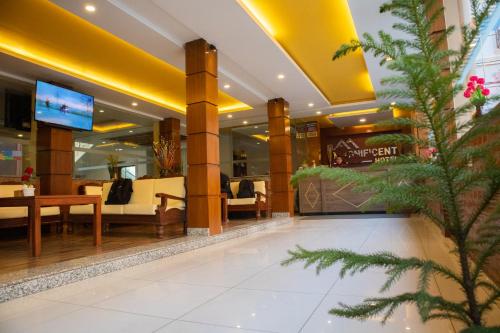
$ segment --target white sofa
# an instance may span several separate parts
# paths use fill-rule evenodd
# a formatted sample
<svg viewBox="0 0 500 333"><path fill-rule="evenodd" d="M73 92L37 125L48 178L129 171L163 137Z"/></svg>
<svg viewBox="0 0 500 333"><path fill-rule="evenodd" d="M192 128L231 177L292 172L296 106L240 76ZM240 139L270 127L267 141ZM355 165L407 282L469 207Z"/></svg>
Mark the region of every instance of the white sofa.
<svg viewBox="0 0 500 333"><path fill-rule="evenodd" d="M159 238L163 237L165 225L176 223L184 223L184 228L186 231L185 214L185 198L186 194L184 177L170 177L168 178L135 180L133 183L133 191L129 203L122 205L106 205L105 202L108 196L112 183L110 182L104 183L102 187L98 186L84 186L84 193L88 195L102 195L102 220L105 230L111 223L122 224L152 224L156 226L156 233ZM70 209L70 222L76 223L84 221L89 222L89 218L93 213L93 205L85 205L83 206L72 206Z"/></svg>
<svg viewBox="0 0 500 333"><path fill-rule="evenodd" d="M227 212L244 211L255 211L257 220L261 217L261 211L266 211L266 216L270 216L269 212L270 208L270 205L268 193L268 182L263 180L253 181L255 194L255 198L237 198L237 194L239 190L239 181L231 181L230 186L233 197L233 199L227 199Z"/></svg>
<svg viewBox="0 0 500 333"><path fill-rule="evenodd" d="M28 222L28 207L0 207L0 228L14 227L21 226L26 226ZM58 223L58 230L60 230L62 219L61 220L60 208L56 206L57 207L42 207L41 209L42 223ZM0 184L0 198L14 197L16 191L22 191L23 185L21 184Z"/></svg>

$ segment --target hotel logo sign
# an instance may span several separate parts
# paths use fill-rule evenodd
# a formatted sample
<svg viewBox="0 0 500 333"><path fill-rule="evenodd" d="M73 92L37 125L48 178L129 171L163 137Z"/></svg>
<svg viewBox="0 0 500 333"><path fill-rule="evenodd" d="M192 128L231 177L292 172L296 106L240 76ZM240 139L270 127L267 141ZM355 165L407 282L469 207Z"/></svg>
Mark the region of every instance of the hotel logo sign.
<svg viewBox="0 0 500 333"><path fill-rule="evenodd" d="M400 147L396 146L374 146L365 144L367 139L374 135L353 135L346 137L327 137L327 153L331 159L331 166L353 166L373 163L382 160L392 159L399 155L400 155Z"/></svg>

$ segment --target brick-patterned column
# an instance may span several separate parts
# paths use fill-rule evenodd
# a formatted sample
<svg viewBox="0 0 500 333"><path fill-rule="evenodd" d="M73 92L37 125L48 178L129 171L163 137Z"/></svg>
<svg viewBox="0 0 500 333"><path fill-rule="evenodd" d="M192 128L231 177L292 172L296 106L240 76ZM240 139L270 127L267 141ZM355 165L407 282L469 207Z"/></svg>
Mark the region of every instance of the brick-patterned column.
<svg viewBox="0 0 500 333"><path fill-rule="evenodd" d="M268 101L269 144L270 160L271 194L271 198L272 212L273 216L293 216L294 210L293 190L290 184L290 180L292 173L291 142L290 131L289 104L283 98L279 98Z"/></svg>
<svg viewBox="0 0 500 333"><path fill-rule="evenodd" d="M188 234L205 234L213 235L218 234L222 231L221 222L220 176L219 153L219 133L217 100L218 96L217 73L217 54L215 48L202 39L189 42L185 45L186 61L187 137L188 187Z"/></svg>
<svg viewBox="0 0 500 333"><path fill-rule="evenodd" d="M178 148L176 152L174 166L178 168L180 173L181 162L180 135L180 120L176 118L167 118L159 122L159 136L164 138L175 142Z"/></svg>

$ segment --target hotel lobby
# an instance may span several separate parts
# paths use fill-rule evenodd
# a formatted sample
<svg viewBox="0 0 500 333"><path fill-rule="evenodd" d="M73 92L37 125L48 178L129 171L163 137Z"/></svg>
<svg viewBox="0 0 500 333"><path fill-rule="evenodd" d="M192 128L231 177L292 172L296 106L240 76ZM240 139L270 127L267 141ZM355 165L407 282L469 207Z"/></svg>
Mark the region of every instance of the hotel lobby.
<svg viewBox="0 0 500 333"><path fill-rule="evenodd" d="M496 0L314 0L210 0L5 0L0 5L0 332L372 332L465 333L500 332L500 153L500 106L500 6Z"/></svg>

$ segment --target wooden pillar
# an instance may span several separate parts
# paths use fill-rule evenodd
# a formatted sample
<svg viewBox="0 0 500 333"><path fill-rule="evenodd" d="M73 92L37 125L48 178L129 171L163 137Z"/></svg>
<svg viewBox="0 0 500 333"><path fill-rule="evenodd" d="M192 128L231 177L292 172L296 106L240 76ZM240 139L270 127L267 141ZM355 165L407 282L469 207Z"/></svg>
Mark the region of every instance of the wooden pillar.
<svg viewBox="0 0 500 333"><path fill-rule="evenodd" d="M180 136L180 120L176 118L167 118L159 122L159 136L164 138L175 142L178 148L175 157L174 167L178 168L179 172L181 167L181 151L180 147L181 143Z"/></svg>
<svg viewBox="0 0 500 333"><path fill-rule="evenodd" d="M187 138L188 188L188 234L203 234L214 235L222 232L221 221L220 176L219 148L218 100L217 70L217 53L215 48L202 39L189 42L185 44L186 60Z"/></svg>
<svg viewBox="0 0 500 333"><path fill-rule="evenodd" d="M292 172L291 141L290 132L289 103L282 98L279 98L268 101L269 142L271 189L271 194L272 216L293 216L294 210L293 190L290 184L290 180Z"/></svg>
<svg viewBox="0 0 500 333"><path fill-rule="evenodd" d="M36 159L37 173L40 179L40 195L72 194L73 158L73 141L72 130L53 127L43 125L39 125L37 132L37 154Z"/></svg>

